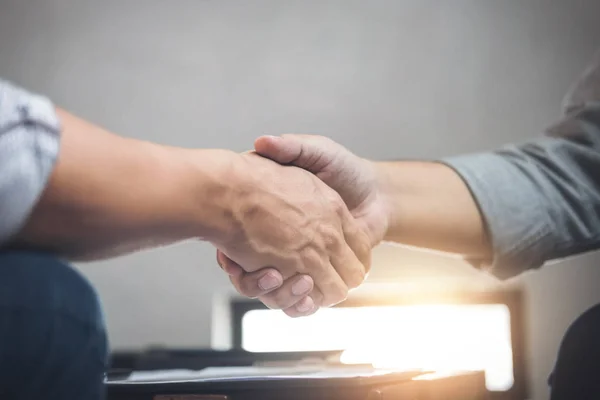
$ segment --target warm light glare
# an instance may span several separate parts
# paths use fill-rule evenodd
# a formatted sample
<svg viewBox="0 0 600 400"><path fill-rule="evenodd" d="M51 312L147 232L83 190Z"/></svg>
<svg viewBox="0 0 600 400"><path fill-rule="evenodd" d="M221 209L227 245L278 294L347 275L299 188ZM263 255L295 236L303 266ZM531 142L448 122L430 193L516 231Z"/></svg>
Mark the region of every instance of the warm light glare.
<svg viewBox="0 0 600 400"><path fill-rule="evenodd" d="M242 345L246 350L260 352L343 350L342 362L349 364L373 364L376 368L395 369L421 369L438 371L481 370L486 371L486 384L489 390L499 391L509 389L513 384L511 335L509 310L504 304L486 305L429 305L340 308L324 309L310 317L291 319L280 312L269 310L254 310L247 313L242 320Z"/></svg>

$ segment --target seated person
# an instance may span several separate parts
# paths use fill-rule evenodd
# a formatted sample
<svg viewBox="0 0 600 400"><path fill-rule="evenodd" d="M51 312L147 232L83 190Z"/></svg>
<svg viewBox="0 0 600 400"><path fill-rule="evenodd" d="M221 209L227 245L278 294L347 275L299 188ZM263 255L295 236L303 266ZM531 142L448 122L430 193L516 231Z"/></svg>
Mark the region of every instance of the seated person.
<svg viewBox="0 0 600 400"><path fill-rule="evenodd" d="M344 299L348 290L361 284L369 268L371 244L366 231L351 214L338 194L315 176L300 168L283 166L252 153L239 154L225 150L193 150L163 146L117 136L54 107L47 99L33 95L0 80L0 398L7 399L93 400L104 398L103 382L107 361L106 330L97 296L90 284L62 260L95 260L190 239L208 240L233 260L246 266L249 273L270 265L278 265L278 275L263 274L256 283L265 290L279 286L289 290L298 313L311 311L317 305L332 305Z"/></svg>

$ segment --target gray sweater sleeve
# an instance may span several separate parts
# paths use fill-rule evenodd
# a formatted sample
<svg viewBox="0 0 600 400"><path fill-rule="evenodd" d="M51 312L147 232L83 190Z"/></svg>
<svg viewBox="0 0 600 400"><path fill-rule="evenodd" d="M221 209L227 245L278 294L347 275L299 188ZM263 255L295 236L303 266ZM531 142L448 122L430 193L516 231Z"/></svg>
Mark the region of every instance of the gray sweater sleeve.
<svg viewBox="0 0 600 400"><path fill-rule="evenodd" d="M587 104L548 130L546 137L520 145L514 145L492 152L457 157L443 161L459 173L471 191L483 215L494 252L494 260L473 261L483 267L488 267L498 278L509 278L531 268L538 268L548 261L600 248L600 102Z"/></svg>
<svg viewBox="0 0 600 400"><path fill-rule="evenodd" d="M531 268L538 268L548 261L562 258L600 248L600 50L589 65L571 87L564 100L564 116L559 122L547 129L544 136L521 145L508 146L497 151L451 158L443 161L459 173L471 191L482 213L493 249L493 260L473 260L482 267L489 267L494 274L501 278L509 278Z"/></svg>
<svg viewBox="0 0 600 400"><path fill-rule="evenodd" d="M23 226L44 189L54 166L59 150L60 124L54 108L49 99L31 94L12 85L5 81L0 80L0 247Z"/></svg>

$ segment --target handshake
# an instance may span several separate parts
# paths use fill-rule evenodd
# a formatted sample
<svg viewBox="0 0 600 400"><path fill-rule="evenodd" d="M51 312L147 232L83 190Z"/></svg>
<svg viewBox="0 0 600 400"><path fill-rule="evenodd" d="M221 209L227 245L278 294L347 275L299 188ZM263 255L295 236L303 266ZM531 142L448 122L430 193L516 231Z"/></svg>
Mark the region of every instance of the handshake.
<svg viewBox="0 0 600 400"><path fill-rule="evenodd" d="M255 151L239 155L242 159L234 163L232 176L243 175L243 179L234 180L232 208L228 210L236 228L223 238L210 241L217 247L217 261L230 278L237 291L244 296L257 298L270 308L281 309L290 317L311 315L321 307L331 306L344 300L350 290L359 286L365 280L370 268L371 249L383 239L388 225L388 206L379 190L376 165L355 155L340 145L325 137L305 135L284 135L280 137L264 136L255 141Z"/></svg>
<svg viewBox="0 0 600 400"><path fill-rule="evenodd" d="M342 146L325 137L306 135L263 136L255 140L255 151L240 154L229 150L176 148L117 136L93 126L63 111L57 110L63 126L60 156L43 194L23 227L6 246L46 251L73 260L98 260L200 237L218 248L217 260L241 295L258 298L268 307L281 309L291 317L303 316L343 301L349 292L363 282L370 269L371 249L383 240L463 255L476 260L491 260L492 250L478 206L461 176L444 163L411 161L372 162L355 155Z"/></svg>

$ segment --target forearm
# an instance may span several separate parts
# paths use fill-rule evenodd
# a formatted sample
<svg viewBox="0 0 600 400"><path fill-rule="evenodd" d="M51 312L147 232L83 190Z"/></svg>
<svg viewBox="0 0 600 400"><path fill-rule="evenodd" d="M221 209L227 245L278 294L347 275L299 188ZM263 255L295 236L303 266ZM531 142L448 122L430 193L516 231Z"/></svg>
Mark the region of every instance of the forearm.
<svg viewBox="0 0 600 400"><path fill-rule="evenodd" d="M50 251L66 257L80 259L95 259L113 256L145 248L164 245L196 237L211 238L225 233L229 228L224 207L218 200L223 188L222 181L227 165L229 152L213 150L195 151L167 147L115 135L62 111L58 111L62 128L60 154L47 187L24 227L13 239L12 246Z"/></svg>
<svg viewBox="0 0 600 400"><path fill-rule="evenodd" d="M586 107L567 116L547 130L547 136L518 145L510 145L496 151L472 154L444 160L445 164L402 162L377 164L380 180L380 192L388 205L389 225L386 239L421 247L462 254L478 265L492 266L497 276L507 278L530 268L536 268L548 261L600 248L600 141L599 130L600 103L588 103Z"/></svg>
<svg viewBox="0 0 600 400"><path fill-rule="evenodd" d="M492 249L487 239L483 220L477 205L466 184L454 170L443 164L431 162L400 161L376 163L380 192L384 199L389 214L388 227L384 240L397 242L413 246L460 254L465 256L477 258L490 258Z"/></svg>
<svg viewBox="0 0 600 400"><path fill-rule="evenodd" d="M414 245L461 253L477 259L477 264L490 264L499 277L510 277L526 269L539 267L548 261L600 248L600 53L599 51L581 76L575 81L564 100L564 116L546 131L546 136L518 145L510 145L496 151L462 156L442 161L449 167L435 164L413 164L407 163L381 164L383 187L390 198L393 211L388 238Z"/></svg>

